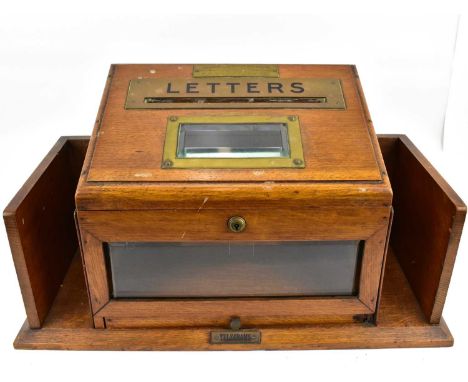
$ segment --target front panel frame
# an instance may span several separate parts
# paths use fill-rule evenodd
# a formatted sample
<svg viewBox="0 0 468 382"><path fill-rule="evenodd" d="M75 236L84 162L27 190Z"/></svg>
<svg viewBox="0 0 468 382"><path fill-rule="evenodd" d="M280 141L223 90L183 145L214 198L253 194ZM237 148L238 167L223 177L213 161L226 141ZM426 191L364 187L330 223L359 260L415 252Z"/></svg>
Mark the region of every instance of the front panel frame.
<svg viewBox="0 0 468 382"><path fill-rule="evenodd" d="M224 221L235 212L228 210L190 211L184 210L132 211L82 211L78 213L81 235L82 253L95 328L105 328L111 320L114 327L119 327L119 320L123 321L125 326L144 327L151 319L154 325L177 326L184 322L186 326L207 326L225 323L229 317L240 316L247 325L251 321L259 325L280 325L290 323L292 318L301 323L311 321L315 317L338 317L375 314L386 248L390 208L374 209L362 208L357 216L355 208L344 208L332 210L326 209L311 212L306 210L288 211L289 215L285 224L281 225L286 211L276 211L282 218L276 220L279 225L266 226L266 222L272 223L272 214L267 211L258 211L245 214L251 228L240 234L228 232ZM358 295L349 297L287 297L187 299L112 299L104 243L115 241L145 241L149 242L170 241L181 241L181 228L186 228L183 240L192 241L223 240L267 240L273 237L277 240L365 240L360 273ZM335 221L336 231L330 232L330 216L339 218ZM290 225L298 219L302 220L301 226L294 231ZM199 228L190 231L190 226ZM165 226L160 230L154 228ZM196 224L186 224L191 221Z"/></svg>

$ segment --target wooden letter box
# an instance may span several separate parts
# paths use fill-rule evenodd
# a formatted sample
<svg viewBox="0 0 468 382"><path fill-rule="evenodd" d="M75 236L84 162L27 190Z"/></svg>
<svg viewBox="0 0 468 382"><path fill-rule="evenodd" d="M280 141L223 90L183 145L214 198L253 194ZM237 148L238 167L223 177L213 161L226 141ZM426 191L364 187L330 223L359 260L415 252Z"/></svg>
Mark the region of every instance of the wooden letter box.
<svg viewBox="0 0 468 382"><path fill-rule="evenodd" d="M91 139L63 137L5 211L5 220L29 319L14 344L23 348L126 349L289 349L451 345L452 337L440 317L467 208L405 136L376 136L355 67L324 65L112 65ZM47 190L54 189L55 198Z"/></svg>

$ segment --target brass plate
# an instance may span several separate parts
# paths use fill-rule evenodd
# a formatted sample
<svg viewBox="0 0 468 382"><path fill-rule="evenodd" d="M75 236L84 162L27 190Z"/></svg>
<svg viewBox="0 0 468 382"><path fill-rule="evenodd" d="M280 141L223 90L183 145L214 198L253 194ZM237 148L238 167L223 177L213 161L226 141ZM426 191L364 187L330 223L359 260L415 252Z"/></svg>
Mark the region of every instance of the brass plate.
<svg viewBox="0 0 468 382"><path fill-rule="evenodd" d="M253 65L231 64L199 64L193 66L192 76L195 78L210 77L266 77L279 78L279 70L278 65L259 64Z"/></svg>
<svg viewBox="0 0 468 382"><path fill-rule="evenodd" d="M222 168L226 169L265 168L293 168L300 169L305 167L300 130L299 120L297 116L253 116L239 115L237 116L172 116L168 118L162 163L161 167L166 169L199 168ZM252 124L259 123L282 123L287 125L289 142L290 157L234 158L180 158L176 157L179 131L179 126L184 123L200 124L215 123L231 124L246 123Z"/></svg>
<svg viewBox="0 0 468 382"><path fill-rule="evenodd" d="M266 108L309 109L346 109L340 80L319 78L271 79L256 77L231 78L227 77L209 77L211 78L171 79L154 78L136 79L130 81L125 107L129 109L246 109L253 108L257 109Z"/></svg>
<svg viewBox="0 0 468 382"><path fill-rule="evenodd" d="M226 330L224 331L214 331L210 332L210 343L213 344L261 344L261 332L258 330Z"/></svg>

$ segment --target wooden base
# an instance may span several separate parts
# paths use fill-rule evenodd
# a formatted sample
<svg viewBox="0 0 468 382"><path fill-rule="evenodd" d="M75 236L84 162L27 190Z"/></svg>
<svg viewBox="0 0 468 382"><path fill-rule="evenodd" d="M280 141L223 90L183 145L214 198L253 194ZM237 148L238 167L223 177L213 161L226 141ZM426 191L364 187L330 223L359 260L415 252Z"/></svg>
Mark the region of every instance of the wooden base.
<svg viewBox="0 0 468 382"><path fill-rule="evenodd" d="M392 249L389 249L377 325L365 323L316 325L293 327L269 327L261 328L262 336L261 344L227 345L210 345L209 340L210 328L116 329L94 329L92 323L79 254L75 256L64 282L44 324L41 329L30 329L26 320L14 343L15 348L20 349L114 350L246 350L263 349L267 350L376 348L429 347L453 346L453 338L443 319L439 325L430 325L424 316L398 263Z"/></svg>
<svg viewBox="0 0 468 382"><path fill-rule="evenodd" d="M28 318L16 338L15 347L21 349L124 350L220 350L370 348L452 346L453 339L441 316L466 213L466 206L431 164L416 148L407 137L398 135L380 135L379 142L391 182L394 195L392 204L395 212L376 325L350 321L352 317L346 317L347 322L331 321L303 326L283 325L258 327L262 334L261 344L228 345L211 345L208 337L214 327L137 329L94 329L80 256L76 251L78 245L73 217L75 192L90 137L61 137L4 211L4 218ZM157 319L158 325L170 325L174 321ZM283 307L285 313L291 314L291 308Z"/></svg>

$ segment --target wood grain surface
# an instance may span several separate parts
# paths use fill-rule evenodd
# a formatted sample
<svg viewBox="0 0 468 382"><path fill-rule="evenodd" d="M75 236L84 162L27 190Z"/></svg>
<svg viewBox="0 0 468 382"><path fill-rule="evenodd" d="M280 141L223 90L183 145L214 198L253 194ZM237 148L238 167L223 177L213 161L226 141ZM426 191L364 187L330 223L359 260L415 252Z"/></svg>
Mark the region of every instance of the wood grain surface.
<svg viewBox="0 0 468 382"><path fill-rule="evenodd" d="M394 207L395 213L391 238L391 243L397 254L398 259L429 322L439 324L451 276L466 214L466 206L460 198L428 161L406 136L386 138L391 142L385 143L384 153L394 193Z"/></svg>
<svg viewBox="0 0 468 382"><path fill-rule="evenodd" d="M94 132L95 143L91 148L93 153L87 177L87 181L149 181L166 182L171 181L182 182L207 181L211 182L226 181L342 181L347 180L382 181L381 170L376 160L374 149L355 79L354 67L343 65L279 65L280 78L335 78L341 81L347 107L346 110L256 109L233 110L228 108L215 110L126 110L124 107L130 80L140 78L191 78L193 65L115 65L105 107L100 118L101 122ZM305 169L267 169L260 171L256 169L220 170L211 169L179 170L161 170L162 152L167 120L172 115L184 116L193 115L276 115L281 116L296 115L300 121L304 154L307 165Z"/></svg>
<svg viewBox="0 0 468 382"><path fill-rule="evenodd" d="M347 105L347 110L295 110L300 116L304 150L307 164L305 169L161 169L162 152L167 118L173 114L174 110L125 110L123 107L130 78L168 78L172 76L189 79L193 65L113 65L110 70L76 195L76 206L80 210L167 209L196 209L203 203L205 209L218 209L228 204L240 209L266 208L303 206L318 207L335 204L389 206L392 198L391 189L355 67L331 65L280 65L280 74L286 78L297 76L324 78L334 75L342 79ZM239 114L246 115L287 115L291 110L286 109L254 110L234 110L224 109L215 112L225 115ZM180 115L212 115L213 110L179 110Z"/></svg>
<svg viewBox="0 0 468 382"><path fill-rule="evenodd" d="M75 209L74 195L88 141L88 137L61 137L7 206L3 214L15 266L22 293L30 328L39 328L47 315L77 247L77 243L73 215Z"/></svg>
<svg viewBox="0 0 468 382"><path fill-rule="evenodd" d="M371 208L342 207L313 209L270 209L244 210L230 209L206 210L202 207L198 210L162 210L102 211L78 211L79 225L103 242L174 241L244 241L259 240L268 241L291 240L366 240L383 226L387 227L391 207ZM239 215L246 219L247 226L242 233L234 233L229 230L227 223L229 218Z"/></svg>

